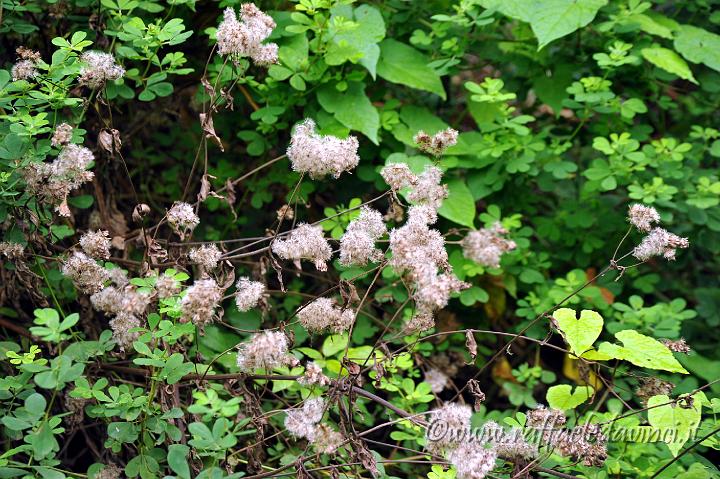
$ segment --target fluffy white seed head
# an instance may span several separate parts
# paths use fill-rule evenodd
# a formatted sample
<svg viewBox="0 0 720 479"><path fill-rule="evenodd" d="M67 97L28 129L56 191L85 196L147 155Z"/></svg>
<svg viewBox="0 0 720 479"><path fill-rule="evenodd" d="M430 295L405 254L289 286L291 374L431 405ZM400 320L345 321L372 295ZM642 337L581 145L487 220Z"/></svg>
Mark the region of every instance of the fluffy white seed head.
<svg viewBox="0 0 720 479"><path fill-rule="evenodd" d="M470 423L472 412L470 406L457 403L446 403L441 407L431 411L429 419L430 423L438 423L442 425L441 429L447 433L440 435L433 434L429 427L426 436L426 449L434 453L441 453L449 451L456 447L470 430Z"/></svg>
<svg viewBox="0 0 720 479"><path fill-rule="evenodd" d="M238 310L244 312L256 307L261 301L266 289L264 284L260 282L250 280L248 277L240 277L236 285L235 301Z"/></svg>
<svg viewBox="0 0 720 479"><path fill-rule="evenodd" d="M111 244L108 231L97 230L95 231L89 231L81 236L79 243L84 252L91 257L97 259L108 259L110 256L110 248Z"/></svg>
<svg viewBox="0 0 720 479"><path fill-rule="evenodd" d="M457 473L457 479L484 479L492 470L495 466L497 455L496 451L492 448L487 448L483 445L475 441L469 441L461 444L448 455L448 459L455 468Z"/></svg>
<svg viewBox="0 0 720 479"><path fill-rule="evenodd" d="M13 81L24 80L29 80L37 76L39 73L36 67L36 63L31 60L20 60L12 66L11 71L12 79Z"/></svg>
<svg viewBox="0 0 720 479"><path fill-rule="evenodd" d="M240 345L237 360L237 365L242 371L251 372L257 369L261 369L270 370L280 366L297 364L297 360L288 351L289 346L287 337L283 332L277 331L263 331L265 332L255 334L249 341Z"/></svg>
<svg viewBox="0 0 720 479"><path fill-rule="evenodd" d="M111 319L109 323L112 331L113 339L122 351L131 347L133 342L139 337L140 333L131 331L132 329L142 327L141 320L131 313L121 312L115 318Z"/></svg>
<svg viewBox="0 0 720 479"><path fill-rule="evenodd" d="M218 28L216 34L219 55L230 55L238 57L251 57L255 64L265 66L277 63L278 59L278 46L274 43L263 44L262 42L269 37L276 25L272 18L257 8L254 4L249 3L241 5L239 18L233 8L229 7L224 11L223 19Z"/></svg>
<svg viewBox="0 0 720 479"><path fill-rule="evenodd" d="M332 249L330 245L324 237L322 227L301 223L288 235L287 239L280 239L275 241L272 246L272 251L277 255L283 259L298 261L303 260L313 261L317 269L321 271L327 271L327 262L332 258Z"/></svg>
<svg viewBox="0 0 720 479"><path fill-rule="evenodd" d="M185 234L194 230L201 221L190 204L182 202L175 202L167 213L167 219L168 223L178 235L184 238Z"/></svg>
<svg viewBox="0 0 720 479"><path fill-rule="evenodd" d="M73 127L66 123L60 123L55 129L53 135L51 139L51 145L55 147L59 147L68 144L72 139Z"/></svg>
<svg viewBox="0 0 720 479"><path fill-rule="evenodd" d="M345 233L340 240L340 263L345 266L356 265L364 265L369 262L373 262L381 260L383 256L383 252L375 247L375 242L388 231L383 221L382 214L376 210L365 206L361 208L360 215L348 225Z"/></svg>
<svg viewBox="0 0 720 479"><path fill-rule="evenodd" d="M487 267L498 268L503 254L516 248L516 243L503 237L508 232L499 223L495 223L492 227L469 232L462 242L463 253L465 257L474 261L479 264Z"/></svg>
<svg viewBox="0 0 720 479"><path fill-rule="evenodd" d="M84 253L80 252L74 252L64 263L61 270L64 275L71 279L78 290L82 292L91 294L101 290L104 286L104 282L109 279L108 271Z"/></svg>
<svg viewBox="0 0 720 479"><path fill-rule="evenodd" d="M382 168L380 173L384 180L394 192L417 183L418 178L410 169L406 163L390 163Z"/></svg>
<svg viewBox="0 0 720 479"><path fill-rule="evenodd" d="M303 375L297 379L298 383L304 386L311 386L313 385L326 386L330 384L330 380L323 372L322 368L318 364L314 362L308 362L305 367L305 371Z"/></svg>
<svg viewBox="0 0 720 479"><path fill-rule="evenodd" d="M22 244L13 242L8 242L4 241L0 243L0 255L2 255L9 259L17 259L22 257L24 253L25 248Z"/></svg>
<svg viewBox="0 0 720 479"><path fill-rule="evenodd" d="M340 333L348 330L354 322L355 316L355 312L350 309L343 309L337 306L334 299L321 297L316 299L298 311L297 315L300 322L308 331L315 332L330 330L336 333Z"/></svg>
<svg viewBox="0 0 720 479"><path fill-rule="evenodd" d="M222 253L215 244L208 244L195 248L191 249L188 255L191 261L200 265L206 270L213 270L218 266Z"/></svg>
<svg viewBox="0 0 720 479"><path fill-rule="evenodd" d="M157 293L158 297L162 299L170 297L176 294L180 291L180 283L171 276L163 274L158 277L155 284L155 289Z"/></svg>
<svg viewBox="0 0 720 479"><path fill-rule="evenodd" d="M117 64L115 58L112 54L96 51L87 51L82 54L80 59L83 64L78 80L81 85L85 85L91 88L101 88L107 81L118 80L125 74L125 70Z"/></svg>
<svg viewBox="0 0 720 479"><path fill-rule="evenodd" d="M191 322L197 326L201 327L213 321L216 308L222 300L222 290L217 284L215 280L210 278L197 280L193 285L189 287L185 295L181 300L182 320L186 322Z"/></svg>
<svg viewBox="0 0 720 479"><path fill-rule="evenodd" d="M359 145L357 138L352 135L345 139L320 135L316 131L316 125L314 121L308 118L296 126L291 138L290 144L287 151L287 155L291 162L293 170L300 172L306 172L313 179L331 175L336 178L346 171L350 171L356 167L360 160L357 152Z"/></svg>
<svg viewBox="0 0 720 479"><path fill-rule="evenodd" d="M417 181L412 187L407 197L410 202L428 205L437 210L441 206L443 201L448 195L448 186L440 184L442 177L442 170L434 166L427 166L423 172L417 177Z"/></svg>
<svg viewBox="0 0 720 479"><path fill-rule="evenodd" d="M306 399L302 408L286 410L285 427L293 436L300 438L305 438L311 441L315 439L317 425L321 420L324 412L325 404L324 399L320 397Z"/></svg>
<svg viewBox="0 0 720 479"><path fill-rule="evenodd" d="M639 204L632 204L628 211L628 221L640 231L645 233L650 232L654 224L660 222L660 216L655 208Z"/></svg>
<svg viewBox="0 0 720 479"><path fill-rule="evenodd" d="M654 228L644 237L639 245L635 247L632 254L638 259L642 261L646 261L655 256L661 256L668 260L674 260L676 256L676 249L685 249L689 247L689 240L671 233L660 227Z"/></svg>
<svg viewBox="0 0 720 479"><path fill-rule="evenodd" d="M450 378L442 371L436 368L432 368L425 372L425 376L424 381L430 385L432 392L437 394L442 392L447 386L450 380Z"/></svg>

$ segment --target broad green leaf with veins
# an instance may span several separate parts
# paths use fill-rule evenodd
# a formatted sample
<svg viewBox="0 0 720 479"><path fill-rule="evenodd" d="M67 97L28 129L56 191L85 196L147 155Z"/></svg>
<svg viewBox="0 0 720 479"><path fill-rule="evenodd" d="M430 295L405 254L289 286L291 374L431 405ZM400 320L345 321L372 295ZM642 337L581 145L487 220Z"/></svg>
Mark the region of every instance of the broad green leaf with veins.
<svg viewBox="0 0 720 479"><path fill-rule="evenodd" d="M624 344L621 346L605 342L599 345L598 352L612 357L613 358L626 360L637 366L653 369L663 370L671 372L689 374L675 358L670 350L664 345L653 338L641 334L634 330L624 330L615 334L616 338Z"/></svg>
<svg viewBox="0 0 720 479"><path fill-rule="evenodd" d="M565 340L571 348L572 352L579 356L591 349L593 343L600 336L603 326L603 318L597 312L589 310L582 310L578 319L576 313L573 309L567 308L560 308L552 314Z"/></svg>

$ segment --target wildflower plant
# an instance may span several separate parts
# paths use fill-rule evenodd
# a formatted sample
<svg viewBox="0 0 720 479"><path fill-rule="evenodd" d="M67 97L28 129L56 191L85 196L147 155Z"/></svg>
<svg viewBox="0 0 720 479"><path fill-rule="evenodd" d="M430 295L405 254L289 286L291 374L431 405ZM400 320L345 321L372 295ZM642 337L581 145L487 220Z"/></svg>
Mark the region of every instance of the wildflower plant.
<svg viewBox="0 0 720 479"><path fill-rule="evenodd" d="M30 0L0 5L0 154L0 393L0 428L6 448L0 458L1 477L118 478L409 477L480 479L487 477L720 477L714 456L718 448L717 266L720 135L716 127L720 79L714 2L558 1L347 2L338 0L205 4L193 0L103 1L92 7L75 0L53 3Z"/></svg>

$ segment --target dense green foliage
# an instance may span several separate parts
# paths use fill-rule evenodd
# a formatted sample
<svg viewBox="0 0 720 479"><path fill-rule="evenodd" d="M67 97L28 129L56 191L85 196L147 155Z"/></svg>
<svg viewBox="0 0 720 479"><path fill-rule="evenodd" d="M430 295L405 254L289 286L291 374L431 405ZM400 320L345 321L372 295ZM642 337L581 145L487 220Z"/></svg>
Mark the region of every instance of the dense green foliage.
<svg viewBox="0 0 720 479"><path fill-rule="evenodd" d="M541 404L567 413L569 427L594 422L608 427L607 460L592 465L543 445L535 460L499 458L490 477L717 478L720 443L720 285L720 197L718 108L720 95L720 2L615 0L265 1L256 4L277 23L267 41L279 44L278 62L269 66L217 53L216 32L226 7L240 8L241 1L151 0L0 0L0 368L0 477L119 477L118 466L126 477L360 477L453 479L457 467L426 451L426 423L400 417L421 414L453 400L476 404L473 425L491 419L506 426L525 427L529 412ZM335 256L327 271L280 259L268 246L299 222L320 223L327 239L339 240L365 203L384 213L389 228L402 226L409 194L391 195L379 171L390 163L406 163L416 175L429 165L440 166L449 194L437 212L453 272L470 286L453 296L430 330L412 334L402 328L416 310L411 281L386 261L344 267ZM151 298L125 348L106 317L63 271L84 232L108 230L113 252L97 263L110 272L127 271L131 291ZM311 117L323 135L358 137L360 164L351 172L317 179L293 170L285 154L295 124ZM627 207L638 202L658 209L665 228L691 241L672 262L658 256L641 262L631 255L644 234L628 227ZM94 176L65 191L50 176L34 187L27 172L51 164L64 148L50 138L63 121L73 127L71 143L92 149ZM343 434L345 444L327 455L285 431L285 411L318 394L327 400L324 423ZM240 372L236 349L260 330L285 331L298 364ZM350 332L310 333L297 319L298 308L323 295L357 311ZM461 242L470 230L491 228L499 222L515 244L496 268L465 257ZM187 289L209 273L226 295L210 325L185 321L183 306ZM96 85L87 81L86 51L111 52L125 73ZM240 312L232 298L236 280L245 275L266 285L268 294L257 308ZM414 137L420 130L432 134L449 127L461 131L456 144L437 157L421 152ZM189 235L168 228L167 211L177 200L193 204L201 222ZM222 264L212 271L187 258L189 249L202 243L216 243L224 252ZM310 360L320 366L331 384L309 385L297 381ZM426 374L441 370L451 382L434 393ZM668 430L676 434L666 441L631 438ZM171 295L159 295L161 281L179 285ZM691 348L688 354L670 351L682 337ZM389 259L387 234L378 242Z"/></svg>

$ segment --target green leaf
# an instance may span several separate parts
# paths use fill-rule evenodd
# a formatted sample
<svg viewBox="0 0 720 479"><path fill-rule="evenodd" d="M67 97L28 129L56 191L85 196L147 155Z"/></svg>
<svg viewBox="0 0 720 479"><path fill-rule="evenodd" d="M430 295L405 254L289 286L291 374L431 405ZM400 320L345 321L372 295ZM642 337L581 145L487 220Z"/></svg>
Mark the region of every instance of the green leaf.
<svg viewBox="0 0 720 479"><path fill-rule="evenodd" d="M168 457L167 455L168 464L173 471L182 479L191 479L190 471L187 459L190 449L188 446L181 444L173 444L168 447Z"/></svg>
<svg viewBox="0 0 720 479"><path fill-rule="evenodd" d="M549 408L560 410L566 410L573 409L585 402L588 398L592 396L594 389L589 386L577 386L573 392L571 385L557 385L549 388L546 397Z"/></svg>
<svg viewBox="0 0 720 479"><path fill-rule="evenodd" d="M709 32L703 29L688 25L682 25L677 32L674 42L675 49L684 57L688 60L694 63L702 63L716 71L720 71L720 35Z"/></svg>
<svg viewBox="0 0 720 479"><path fill-rule="evenodd" d="M530 23L533 31L538 40L538 50L554 40L567 35L589 24L595 17L598 10L607 4L607 0L539 0L531 3L531 16Z"/></svg>
<svg viewBox="0 0 720 479"><path fill-rule="evenodd" d="M676 53L672 50L655 46L654 48L645 48L641 50L642 56L648 61L654 65L668 72L676 75L681 78L697 84L692 72L686 62Z"/></svg>
<svg viewBox="0 0 720 479"><path fill-rule="evenodd" d="M349 82L347 90L343 92L338 91L333 84L326 84L319 88L317 92L318 101L323 108L330 113L342 124L348 128L362 132L374 143L378 144L377 132L380 126L379 114L364 92L365 84L358 82Z"/></svg>
<svg viewBox="0 0 720 479"><path fill-rule="evenodd" d="M328 65L339 65L348 61L362 64L370 73L375 80L377 64L380 54L380 49L377 44L385 37L385 25L381 13L374 7L367 5L362 5L353 10L349 5L341 5L332 9L333 17L342 17L347 20L353 20L357 23L356 27L349 30L336 33L333 37L333 41L328 47L325 59Z"/></svg>
<svg viewBox="0 0 720 479"><path fill-rule="evenodd" d="M441 207L438 211L438 214L458 224L474 228L474 220L476 212L475 203L473 196L465 182L459 179L451 179L448 183L449 195L443 202Z"/></svg>
<svg viewBox="0 0 720 479"><path fill-rule="evenodd" d="M601 334L603 326L603 319L601 315L594 311L590 310L582 310L579 318L576 318L576 314L575 310L568 308L560 308L553 313L553 317L563 337L570 347L572 352L578 357L590 349L595 341Z"/></svg>
<svg viewBox="0 0 720 479"><path fill-rule="evenodd" d="M664 345L653 338L641 334L633 330L624 330L615 334L616 338L624 344L621 346L605 342L599 345L598 352L612 357L612 358L626 360L637 366L653 369L663 370L671 372L689 374L675 358L670 350Z"/></svg>
<svg viewBox="0 0 720 479"><path fill-rule="evenodd" d="M539 44L538 49L542 48L554 40L567 35L589 24L595 17L599 9L607 4L607 0L538 0L531 2L523 0L479 0L482 6L489 9L496 10L508 16L525 22L529 22Z"/></svg>
<svg viewBox="0 0 720 479"><path fill-rule="evenodd" d="M409 86L413 88L437 94L445 101L446 94L439 76L433 69L428 66L429 60L426 56L409 45L390 39L386 39L380 44L381 54L377 69L378 75L388 81Z"/></svg>
<svg viewBox="0 0 720 479"><path fill-rule="evenodd" d="M648 400L648 421L652 428L659 432L659 436L667 445L673 455L677 456L682 447L690 438L692 433L698 428L701 417L701 403L694 394L692 401L681 401L674 403L667 395L655 395Z"/></svg>

